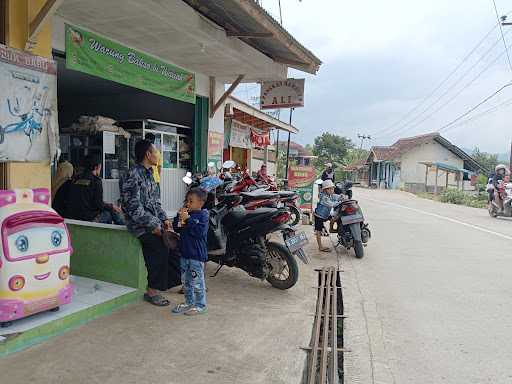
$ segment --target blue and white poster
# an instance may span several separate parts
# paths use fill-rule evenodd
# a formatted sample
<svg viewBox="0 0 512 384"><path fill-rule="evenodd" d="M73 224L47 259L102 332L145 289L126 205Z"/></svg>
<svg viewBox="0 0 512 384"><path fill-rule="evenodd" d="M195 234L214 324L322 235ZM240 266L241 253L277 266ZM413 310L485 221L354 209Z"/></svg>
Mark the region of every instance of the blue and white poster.
<svg viewBox="0 0 512 384"><path fill-rule="evenodd" d="M54 158L57 150L58 136L56 63L52 60L0 45L0 109L0 161L47 161Z"/></svg>

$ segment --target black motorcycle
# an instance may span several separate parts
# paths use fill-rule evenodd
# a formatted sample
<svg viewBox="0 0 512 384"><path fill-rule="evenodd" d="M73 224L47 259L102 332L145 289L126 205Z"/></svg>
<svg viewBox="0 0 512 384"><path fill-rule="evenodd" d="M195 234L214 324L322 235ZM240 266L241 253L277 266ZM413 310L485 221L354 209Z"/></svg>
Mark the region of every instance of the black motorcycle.
<svg viewBox="0 0 512 384"><path fill-rule="evenodd" d="M351 181L345 181L337 183L336 182L335 189L335 194L342 195L346 195L349 200L352 199L353 194L352 190L353 184Z"/></svg>
<svg viewBox="0 0 512 384"><path fill-rule="evenodd" d="M307 265L309 260L302 248L308 241L304 232L296 233L287 223L290 217L289 211L285 208L260 208L253 210L247 210L239 204L242 198L241 196L228 194L222 197L222 202L210 211L208 239L208 255L210 260L220 264L215 276L224 265L240 268L252 276L259 279L266 279L273 287L284 290L290 288L295 285L298 279L299 271L295 256ZM276 232L282 233L284 245L271 240L269 235Z"/></svg>
<svg viewBox="0 0 512 384"><path fill-rule="evenodd" d="M357 201L349 199L349 200L342 200L335 210L335 214L333 218L336 223L336 228L333 229L338 235L338 242L337 246L343 246L347 249L354 248L355 254L357 258L362 258L364 255L364 247L368 242L371 237L371 232L367 223L364 222L364 217L361 209Z"/></svg>

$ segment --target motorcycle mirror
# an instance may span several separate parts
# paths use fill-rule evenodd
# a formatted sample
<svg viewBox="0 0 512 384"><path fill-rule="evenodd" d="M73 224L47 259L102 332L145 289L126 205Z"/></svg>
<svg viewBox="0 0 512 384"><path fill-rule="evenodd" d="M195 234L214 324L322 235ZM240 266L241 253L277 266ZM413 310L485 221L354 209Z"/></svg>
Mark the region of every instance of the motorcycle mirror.
<svg viewBox="0 0 512 384"><path fill-rule="evenodd" d="M223 168L228 169L232 168L236 166L236 163L232 160L228 160L223 163Z"/></svg>
<svg viewBox="0 0 512 384"><path fill-rule="evenodd" d="M321 179L317 179L314 183L318 185L321 185L323 182L323 180Z"/></svg>
<svg viewBox="0 0 512 384"><path fill-rule="evenodd" d="M191 177L190 176L191 176L190 172L188 172L187 175L182 178L183 182L188 185L192 184L192 180L193 181ZM189 173L190 175L189 177Z"/></svg>

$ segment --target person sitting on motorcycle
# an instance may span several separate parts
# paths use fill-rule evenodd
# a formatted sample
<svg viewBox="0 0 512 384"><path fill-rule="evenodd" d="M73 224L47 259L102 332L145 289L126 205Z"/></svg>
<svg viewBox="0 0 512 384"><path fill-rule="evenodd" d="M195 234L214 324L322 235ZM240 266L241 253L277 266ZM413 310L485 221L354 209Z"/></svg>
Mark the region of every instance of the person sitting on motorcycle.
<svg viewBox="0 0 512 384"><path fill-rule="evenodd" d="M267 170L267 166L266 164L262 164L260 170L257 172L256 181L260 181L266 184L268 184L272 183L272 180L269 175L268 177Z"/></svg>
<svg viewBox="0 0 512 384"><path fill-rule="evenodd" d="M333 164L329 162L325 164L326 168L323 172L321 176L322 181L329 180L329 179L333 181L334 184L335 182L335 176Z"/></svg>
<svg viewBox="0 0 512 384"><path fill-rule="evenodd" d="M322 190L320 194L319 201L316 208L314 213L315 227L315 234L319 250L323 252L329 252L331 249L322 245L321 239L325 221L329 220L332 208L338 205L340 200L342 196L338 195L334 193L335 186L332 180L329 179L322 182L321 188Z"/></svg>
<svg viewBox="0 0 512 384"><path fill-rule="evenodd" d="M495 197L494 192L498 191L499 185L503 182L505 177L510 174L510 173L506 166L502 164L500 164L495 167L495 173L492 179L492 186L494 187L489 190L490 202L494 201ZM503 210L503 200L501 195L498 192L496 195L496 202L502 212Z"/></svg>

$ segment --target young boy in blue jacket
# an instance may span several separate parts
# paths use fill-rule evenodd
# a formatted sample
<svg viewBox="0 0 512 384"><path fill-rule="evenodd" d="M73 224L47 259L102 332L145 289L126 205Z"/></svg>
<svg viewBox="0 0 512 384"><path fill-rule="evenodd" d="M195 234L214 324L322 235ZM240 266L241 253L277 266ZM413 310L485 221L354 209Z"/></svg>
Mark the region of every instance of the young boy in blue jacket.
<svg viewBox="0 0 512 384"><path fill-rule="evenodd" d="M181 254L180 264L181 272L181 276L185 298L185 302L178 305L172 309L172 313L176 314L195 315L207 313L205 284L204 273L204 264L207 260L207 244L208 222L209 215L207 210L202 208L207 198L207 194L204 190L197 188L193 188L187 193L185 207L180 210L177 216L174 220L173 228L180 233L180 242L179 246Z"/></svg>

